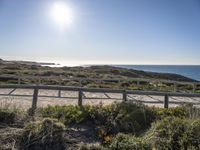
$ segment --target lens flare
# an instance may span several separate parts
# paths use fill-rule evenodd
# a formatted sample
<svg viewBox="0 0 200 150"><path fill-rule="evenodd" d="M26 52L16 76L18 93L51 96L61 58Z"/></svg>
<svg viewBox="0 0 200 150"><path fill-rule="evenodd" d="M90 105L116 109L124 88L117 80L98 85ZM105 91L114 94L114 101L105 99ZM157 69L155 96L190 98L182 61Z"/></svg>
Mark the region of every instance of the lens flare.
<svg viewBox="0 0 200 150"><path fill-rule="evenodd" d="M59 28L63 29L67 27L72 24L73 20L72 10L71 9L66 3L62 2L57 2L55 3L54 3L51 9L51 17L54 23L59 26Z"/></svg>

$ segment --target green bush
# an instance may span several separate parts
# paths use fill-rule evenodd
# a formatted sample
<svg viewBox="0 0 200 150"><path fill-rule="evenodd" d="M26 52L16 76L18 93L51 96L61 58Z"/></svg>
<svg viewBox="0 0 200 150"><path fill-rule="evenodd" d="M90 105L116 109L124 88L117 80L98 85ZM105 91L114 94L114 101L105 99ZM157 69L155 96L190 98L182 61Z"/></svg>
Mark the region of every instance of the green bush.
<svg viewBox="0 0 200 150"><path fill-rule="evenodd" d="M183 118L181 119L188 117L189 117L189 116L188 112L187 112L185 107L178 107L174 108L170 108L166 109L161 108L157 108L156 112L159 118L161 119L167 117L174 117Z"/></svg>
<svg viewBox="0 0 200 150"><path fill-rule="evenodd" d="M200 119L190 120L192 119L184 119L172 117L168 117L156 122L152 127L151 132L149 132L147 133L152 135L151 140L148 141L152 143L150 144L155 144L156 148L160 150L171 150L178 149L182 150L189 149L199 149L200 147Z"/></svg>
<svg viewBox="0 0 200 150"><path fill-rule="evenodd" d="M14 121L16 121L19 114L19 111L14 109L14 110L6 108L2 109L1 107L0 110L0 124L12 124L16 122Z"/></svg>
<svg viewBox="0 0 200 150"><path fill-rule="evenodd" d="M187 132L188 134L188 145L195 147L195 149L200 149L200 119L196 119L198 120L191 121L193 122L191 123L189 128Z"/></svg>
<svg viewBox="0 0 200 150"><path fill-rule="evenodd" d="M80 147L80 150L109 150L109 149L102 146L96 145L84 145Z"/></svg>
<svg viewBox="0 0 200 150"><path fill-rule="evenodd" d="M42 121L32 122L28 124L25 128L25 132L23 133L22 138L19 145L20 145L20 149L35 150L35 149L40 150L49 150L47 149L56 150L64 150L65 148L65 141L63 133L64 133L64 125L60 123L55 120L49 119L45 119Z"/></svg>
<svg viewBox="0 0 200 150"><path fill-rule="evenodd" d="M160 120L153 124L151 129L146 132L143 136L139 137L133 136L135 135L123 134L119 134L115 137L113 138L109 144L109 148L115 150L141 150L152 149L154 148L160 150L196 150L200 149L200 119L191 120L189 119L183 119L172 117L167 117Z"/></svg>
<svg viewBox="0 0 200 150"><path fill-rule="evenodd" d="M181 118L167 117L169 118L165 118L159 121L155 124L154 125L154 130L152 131L156 132L154 134L155 144L157 149L161 149L165 150L172 149L172 150L177 149L182 149L185 147L187 140L187 135L186 133L188 128L188 124L185 120L179 119Z"/></svg>
<svg viewBox="0 0 200 150"><path fill-rule="evenodd" d="M200 93L200 90L199 89L194 91L197 93Z"/></svg>
<svg viewBox="0 0 200 150"><path fill-rule="evenodd" d="M115 103L111 105L103 107L102 106L96 107L94 107L90 113L91 113L91 118L99 125L103 125L106 130L107 134L116 134L120 132L126 133L130 133L139 134L149 128L152 122L156 119L155 116L154 112L149 108L143 105L130 102L126 103L127 102L123 102L121 103Z"/></svg>
<svg viewBox="0 0 200 150"><path fill-rule="evenodd" d="M16 116L17 115L13 112L0 111L0 123L9 124L13 124L15 120Z"/></svg>
<svg viewBox="0 0 200 150"><path fill-rule="evenodd" d="M116 134L120 132L129 133L139 134L149 128L152 122L156 119L155 114L151 109L147 107L140 104L122 102L123 103L115 103L111 105L107 106L86 106L82 107L76 106L51 106L39 110L43 117L46 117L55 118L61 121L66 125L71 125L84 122L91 121L97 126L105 129L105 135L110 134Z"/></svg>
<svg viewBox="0 0 200 150"><path fill-rule="evenodd" d="M198 119L199 113L198 115L199 110L195 108L190 105L186 105L174 108L165 109L161 108L153 108L145 106L141 104L137 104L130 102L123 102L121 103L114 103L110 105L106 106L98 105L100 106L85 106L81 107L77 106L50 106L46 108L42 108L40 111L43 117L48 117L55 118L61 121L67 125L71 125L76 124L85 123L89 121L93 123L98 135L102 138L104 144L108 144L111 142L110 148L117 149L117 145L123 145L124 149L130 149L129 145L133 149L148 149L148 147L154 145L158 149L164 150L175 149L194 148L199 147L200 140L200 124ZM132 134L132 136L130 135L119 134L119 133ZM157 121L154 123L152 122Z"/></svg>
<svg viewBox="0 0 200 150"><path fill-rule="evenodd" d="M142 140L142 138L139 138L132 135L120 134L118 134L111 142L110 146L109 144L109 149L114 150L149 150L151 149L151 145L147 144L146 141Z"/></svg>
<svg viewBox="0 0 200 150"><path fill-rule="evenodd" d="M82 107L70 105L65 105L67 106L49 106L46 108L39 109L39 113L41 113L43 118L44 117L55 118L62 122L66 125L71 125L75 124L80 123L87 120L89 116L90 106L86 106Z"/></svg>
<svg viewBox="0 0 200 150"><path fill-rule="evenodd" d="M151 124L156 118L155 112L152 109L141 104L137 104L129 102L124 102L122 103L116 103L106 106L98 105L100 106L86 106L82 107L76 106L50 106L46 108L42 108L39 112L41 113L43 117L48 117L55 118L62 122L67 126L74 125L82 123L85 123L89 121L93 123L97 132L97 135L105 142L109 142L115 134L120 133L118 132L126 133L130 133L134 134L139 135L148 129L151 125Z"/></svg>
<svg viewBox="0 0 200 150"><path fill-rule="evenodd" d="M187 118L196 118L200 116L200 110L197 108L192 106L194 105L191 104L186 104L184 105L172 108L165 109L163 108L153 108L153 110L156 114L157 115L157 119L162 119L166 117L176 117L184 119Z"/></svg>

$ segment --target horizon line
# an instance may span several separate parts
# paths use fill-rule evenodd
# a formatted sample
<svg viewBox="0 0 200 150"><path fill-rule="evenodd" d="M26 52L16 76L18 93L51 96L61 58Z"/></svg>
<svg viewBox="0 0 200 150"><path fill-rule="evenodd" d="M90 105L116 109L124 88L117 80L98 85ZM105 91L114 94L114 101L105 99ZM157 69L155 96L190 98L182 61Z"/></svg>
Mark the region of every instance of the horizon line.
<svg viewBox="0 0 200 150"><path fill-rule="evenodd" d="M47 60L40 58L36 59L32 58L28 58L18 57L18 58L10 56L1 56L0 59L4 60L5 61L23 61L27 62L44 63L54 63L55 65L62 66L81 66L102 65L117 65L115 66L122 65L122 66L125 65L129 66L134 65L139 65L137 66L144 65L150 66L152 65L157 66L161 65L162 66L200 66L200 64L186 64L176 63L172 64L162 63L134 63L130 62L122 63L111 62L105 63L99 62L95 62L75 61L67 61L61 60L59 61L58 59L52 60Z"/></svg>

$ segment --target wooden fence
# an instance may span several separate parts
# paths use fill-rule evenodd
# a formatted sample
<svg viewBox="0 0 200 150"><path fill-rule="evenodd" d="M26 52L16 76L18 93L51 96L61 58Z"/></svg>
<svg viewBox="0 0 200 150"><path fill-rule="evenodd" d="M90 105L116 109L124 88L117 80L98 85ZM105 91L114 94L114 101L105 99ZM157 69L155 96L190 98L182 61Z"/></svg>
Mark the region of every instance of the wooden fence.
<svg viewBox="0 0 200 150"><path fill-rule="evenodd" d="M169 103L178 104L182 103L180 102L171 102L169 101L169 97L171 96L178 97L196 97L200 98L200 94L194 93L188 93L168 92L164 92L152 91L148 91L128 90L114 89L96 88L92 88L72 87L63 86L43 85L27 85L9 84L0 84L0 89L30 89L34 90L33 95L10 95L10 96L31 96L33 97L32 104L32 113L33 115L37 107L38 96L39 97L40 97L38 93L40 89L41 90L57 90L58 92L58 98L65 98L61 96L61 91L71 91L78 92L78 105L81 106L82 106L83 98L83 93L85 92L104 93L115 93L122 94L122 99L123 101L127 101L127 95L131 94L138 95L145 95L150 96L148 95L155 96L162 96L163 98L163 100L164 108L168 108L169 104ZM0 96L9 96L9 95L10 94L0 94ZM200 105L200 101L193 104L197 105ZM157 102L148 102L151 103L155 103ZM51 96L45 96L48 97L53 97ZM163 102L159 102L157 103L162 103Z"/></svg>

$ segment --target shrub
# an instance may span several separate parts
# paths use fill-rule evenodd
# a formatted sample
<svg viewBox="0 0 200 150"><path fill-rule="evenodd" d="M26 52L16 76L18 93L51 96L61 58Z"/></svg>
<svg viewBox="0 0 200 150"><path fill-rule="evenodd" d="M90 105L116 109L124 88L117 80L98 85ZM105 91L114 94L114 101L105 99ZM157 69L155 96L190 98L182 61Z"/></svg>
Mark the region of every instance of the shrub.
<svg viewBox="0 0 200 150"><path fill-rule="evenodd" d="M109 134L116 134L120 132L129 133L139 134L149 128L151 124L154 120L155 119L155 115L153 111L147 107L143 105L137 104L131 102L125 103L127 102L123 102L121 103L116 103L109 106L96 108L90 113L96 113L94 114L93 115L93 119L99 121L98 125L99 124L104 126Z"/></svg>
<svg viewBox="0 0 200 150"><path fill-rule="evenodd" d="M196 139L199 135L198 131L194 136L191 136L193 132L198 129L197 123L193 123L197 125L192 128L187 118L191 118L195 113L192 112L196 109L191 106L183 106L169 109L153 108L148 107L141 104L136 104L132 102L124 102L120 103L116 103L106 106L98 105L100 106L86 106L82 107L76 106L50 106L46 108L41 109L40 111L43 117L48 117L55 118L62 122L67 126L76 124L85 123L89 121L93 123L99 136L101 137L104 143L108 143L112 141L113 137L119 133L124 133L133 134L136 136L142 135L145 132L150 128L152 122L153 122L157 119L159 119L145 135L143 138L147 139L151 139L151 144L156 144L157 148L168 149L178 149L186 147L190 145L194 146L196 144L191 142L195 137ZM136 139L133 141L135 142L142 139Z"/></svg>
<svg viewBox="0 0 200 150"><path fill-rule="evenodd" d="M169 108L167 109L159 108L158 107L156 111L159 118L161 119L167 117L174 117L183 118L181 119L188 117L189 117L188 112L187 112L185 107L177 107L175 108Z"/></svg>
<svg viewBox="0 0 200 150"><path fill-rule="evenodd" d="M144 138L148 139L148 143L155 145L156 148L160 150L171 150L178 149L182 150L189 149L191 150L200 148L200 119L192 119L194 120L188 119L184 119L173 117L167 117L153 124L151 129L147 132L143 138Z"/></svg>
<svg viewBox="0 0 200 150"><path fill-rule="evenodd" d="M24 149L33 150L35 149L40 150L46 150L50 149L55 150L60 149L58 150L63 150L65 149L64 138L63 131L64 133L64 125L60 123L55 120L49 119L44 119L43 121L33 122L29 123L25 128L25 132L23 133L22 138L19 145L20 145L20 149Z"/></svg>
<svg viewBox="0 0 200 150"><path fill-rule="evenodd" d="M1 106L0 111L0 124L9 124L7 125L11 124L15 124L14 123L21 120L22 119L24 119L25 113L24 115L23 111L15 108L11 109L13 108L8 108L6 107L10 107L6 105L8 104L5 104L4 108L1 108L4 106Z"/></svg>
<svg viewBox="0 0 200 150"><path fill-rule="evenodd" d="M199 119L192 121L192 123L190 125L189 129L187 133L188 133L188 145L195 147L196 149L200 149L200 119Z"/></svg>
<svg viewBox="0 0 200 150"><path fill-rule="evenodd" d="M109 150L109 149L99 145L84 145L80 147L80 150Z"/></svg>
<svg viewBox="0 0 200 150"><path fill-rule="evenodd" d="M200 93L200 90L195 90L196 93Z"/></svg>
<svg viewBox="0 0 200 150"><path fill-rule="evenodd" d="M39 114L40 112L42 115L42 117L46 117L55 118L62 122L66 125L71 125L75 124L80 123L87 120L89 116L90 106L79 107L79 106L68 105L66 106L48 106L47 108L43 108L39 110Z"/></svg>
<svg viewBox="0 0 200 150"><path fill-rule="evenodd" d="M13 112L6 111L0 110L0 123L7 124L13 124L14 123L16 118L16 114Z"/></svg>
<svg viewBox="0 0 200 150"><path fill-rule="evenodd" d="M151 145L147 144L144 140L141 139L143 138L139 138L132 135L120 134L118 134L111 142L111 144L109 146L110 149L113 150L147 150L151 149Z"/></svg>
<svg viewBox="0 0 200 150"><path fill-rule="evenodd" d="M178 149L183 149L187 141L187 135L186 133L188 128L188 124L186 121L179 118L170 117L166 117L168 118L165 118L155 124L154 125L154 132L155 144L157 149Z"/></svg>
<svg viewBox="0 0 200 150"><path fill-rule="evenodd" d="M46 108L40 109L40 111L43 117L48 117L55 118L65 123L65 125L71 125L85 122L90 121L94 122L94 124L102 129L104 129L105 133L104 135L112 134L116 134L120 132L129 133L139 134L146 130L146 129L150 127L151 123L156 119L155 114L151 109L143 105L129 102L128 103L124 102L120 103L115 103L111 105L107 106L86 106L82 107L76 106L50 106Z"/></svg>
<svg viewBox="0 0 200 150"><path fill-rule="evenodd" d="M109 147L110 149L117 150L119 149L124 150L136 150L149 149L170 150L174 150L178 149L183 150L189 149L190 150L200 149L200 119L191 120L189 119L183 119L172 117L167 117L160 120L158 121L152 125L151 129L146 132L142 137L136 137L132 135L124 134L119 134L111 140Z"/></svg>
<svg viewBox="0 0 200 150"><path fill-rule="evenodd" d="M194 105L191 104L187 104L173 108L163 109L165 108L153 108L153 110L157 115L158 119L162 119L166 117L177 117L182 119L189 118L196 118L200 116L200 110L197 108L192 106Z"/></svg>

